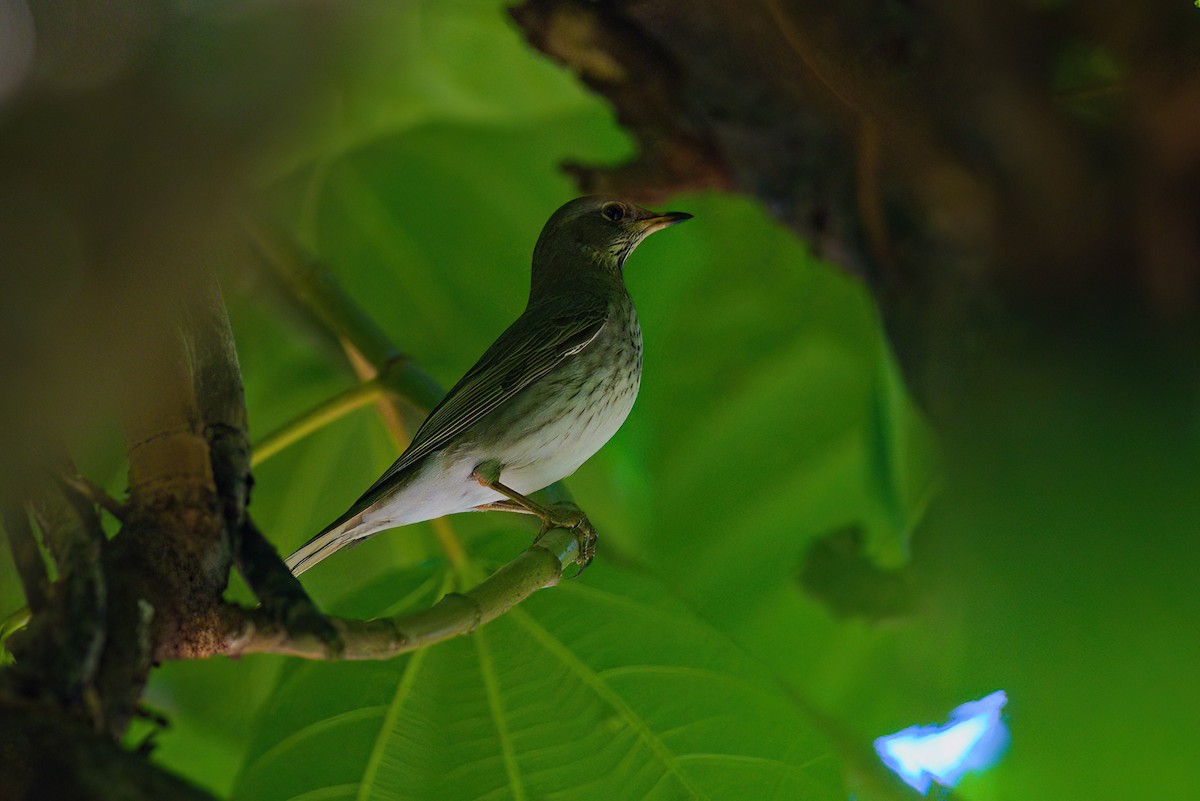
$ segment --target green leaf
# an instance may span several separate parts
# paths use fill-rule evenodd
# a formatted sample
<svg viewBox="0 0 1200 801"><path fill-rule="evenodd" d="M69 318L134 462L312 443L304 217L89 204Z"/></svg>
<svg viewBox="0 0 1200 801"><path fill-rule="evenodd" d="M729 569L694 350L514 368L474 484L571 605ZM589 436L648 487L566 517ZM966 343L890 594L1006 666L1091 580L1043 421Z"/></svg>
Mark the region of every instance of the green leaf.
<svg viewBox="0 0 1200 801"><path fill-rule="evenodd" d="M724 637L698 621L658 584L635 573L607 567L582 581L569 581L543 592L476 633L386 663L302 664L291 669L267 704L234 799L512 799L710 798L843 799L838 766L814 725L762 667Z"/></svg>

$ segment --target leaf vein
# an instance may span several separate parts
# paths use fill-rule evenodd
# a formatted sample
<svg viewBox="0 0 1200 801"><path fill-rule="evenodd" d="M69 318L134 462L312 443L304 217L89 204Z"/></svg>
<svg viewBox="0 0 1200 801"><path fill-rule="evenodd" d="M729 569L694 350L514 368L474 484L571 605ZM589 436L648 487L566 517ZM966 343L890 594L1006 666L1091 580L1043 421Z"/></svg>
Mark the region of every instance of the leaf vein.
<svg viewBox="0 0 1200 801"><path fill-rule="evenodd" d="M707 798L680 768L677 757L634 710L603 679L550 632L525 611L519 608L515 608L508 613L531 633L540 644L575 674L596 695L611 707L667 769L667 775L672 775L693 797L703 799Z"/></svg>
<svg viewBox="0 0 1200 801"><path fill-rule="evenodd" d="M385 756L386 744L405 703L411 695L411 691L429 649L418 649L409 658L374 743L359 786L357 801L368 801L381 764ZM443 589L449 586L450 577L448 575Z"/></svg>
<svg viewBox="0 0 1200 801"><path fill-rule="evenodd" d="M527 795L521 777L500 694L499 684L483 630L475 631L474 639L479 656L480 670L486 692L489 707L499 740L503 761L514 801L527 801Z"/></svg>
<svg viewBox="0 0 1200 801"><path fill-rule="evenodd" d="M310 737L342 724L379 715L386 711L384 706L367 706L334 715L310 723L293 732L259 755L247 771L247 775L252 775L263 766Z"/></svg>

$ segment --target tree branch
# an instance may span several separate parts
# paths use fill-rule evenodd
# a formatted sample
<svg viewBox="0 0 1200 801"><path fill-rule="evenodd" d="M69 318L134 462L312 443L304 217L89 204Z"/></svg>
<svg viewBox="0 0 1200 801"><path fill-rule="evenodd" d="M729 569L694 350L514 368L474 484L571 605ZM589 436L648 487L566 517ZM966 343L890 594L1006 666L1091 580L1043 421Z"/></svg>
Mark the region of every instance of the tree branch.
<svg viewBox="0 0 1200 801"><path fill-rule="evenodd" d="M253 590L261 605L253 614L268 627L285 633L289 637L319 642L328 656L337 657L343 652L339 632L313 602L299 581L288 568L276 549L247 516L244 521L237 561L239 571Z"/></svg>
<svg viewBox="0 0 1200 801"><path fill-rule="evenodd" d="M335 655L339 649L335 631L293 576L274 547L269 544L246 514L252 482L247 418L241 372L232 330L216 279L209 279L200 297L185 310L184 340L190 358L192 379L200 418L208 445L214 481L223 511L225 537L236 565L261 604L261 613L297 636L304 634L316 637ZM205 647L196 643L197 638L204 639L204 632L194 630L189 621L184 624L188 648ZM214 610L220 603L219 592L207 600ZM206 615L201 622L211 622L212 618Z"/></svg>
<svg viewBox="0 0 1200 801"><path fill-rule="evenodd" d="M214 484L222 505L226 533L232 551L236 552L252 484L247 419L240 367L235 342L219 286L211 276L204 283L196 299L185 308L184 342L189 356L192 383L197 409L208 446Z"/></svg>
<svg viewBox="0 0 1200 801"><path fill-rule="evenodd" d="M563 166L585 193L615 193L655 204L676 193L734 189L736 179L711 140L699 126L686 124L689 113L683 75L662 47L625 19L608 4L576 0L533 0L508 7L507 12L533 46L570 67L588 87L611 98L620 123L637 141L637 155L631 163L606 170L571 162Z"/></svg>
<svg viewBox="0 0 1200 801"><path fill-rule="evenodd" d="M124 526L105 548L103 569L109 580L108 640L97 677L98 693L103 702L105 726L113 736L119 736L133 716L157 649L178 649L189 628L212 615L227 583L232 557L225 532L223 508L214 481L210 451L200 418L194 383L180 358L178 335L174 327L148 319L135 321L145 327L147 337L163 346L143 367L147 385L124 416L129 465L130 509Z"/></svg>
<svg viewBox="0 0 1200 801"><path fill-rule="evenodd" d="M345 659L366 660L388 658L469 633L500 616L538 590L558 583L565 565L573 562L579 550L574 532L554 530L474 588L462 594L450 593L429 608L401 616L366 621L329 617L341 639L344 648L338 656ZM210 653L189 656L239 655L246 653L276 653L311 659L325 659L331 657L326 643L316 636L291 632L270 615L231 606L226 609L219 634L213 638L221 644Z"/></svg>

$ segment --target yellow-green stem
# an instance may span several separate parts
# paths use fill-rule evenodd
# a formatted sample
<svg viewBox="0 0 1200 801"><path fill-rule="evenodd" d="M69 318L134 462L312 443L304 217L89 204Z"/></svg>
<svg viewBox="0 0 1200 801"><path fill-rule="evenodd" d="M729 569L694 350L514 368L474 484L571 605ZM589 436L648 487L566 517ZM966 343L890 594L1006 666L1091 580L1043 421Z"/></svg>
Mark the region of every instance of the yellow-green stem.
<svg viewBox="0 0 1200 801"><path fill-rule="evenodd" d="M353 386L314 408L302 414L266 436L253 447L252 466L256 467L269 458L298 441L355 410L382 398L385 391L376 378Z"/></svg>

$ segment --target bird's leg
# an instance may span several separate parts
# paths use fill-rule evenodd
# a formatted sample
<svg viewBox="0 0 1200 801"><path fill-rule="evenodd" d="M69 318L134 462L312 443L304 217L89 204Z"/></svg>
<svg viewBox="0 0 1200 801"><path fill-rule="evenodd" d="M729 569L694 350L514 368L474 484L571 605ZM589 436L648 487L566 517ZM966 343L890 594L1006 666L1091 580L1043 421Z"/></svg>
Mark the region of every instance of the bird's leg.
<svg viewBox="0 0 1200 801"><path fill-rule="evenodd" d="M491 509L532 514L540 518L543 523L534 541L535 545L553 528L560 528L572 531L575 535L579 550L578 562L580 566L580 573L589 564L594 556L597 539L597 533L585 514L572 503L563 503L547 506L541 504L503 484L499 480L501 466L493 460L477 465L471 476L482 485L505 496L507 500L476 507L482 509Z"/></svg>
<svg viewBox="0 0 1200 801"><path fill-rule="evenodd" d="M518 504L511 500L505 499L483 504L473 507L473 511L501 511L522 514L534 514L534 512L527 508Z"/></svg>

